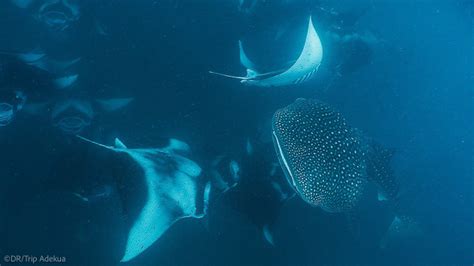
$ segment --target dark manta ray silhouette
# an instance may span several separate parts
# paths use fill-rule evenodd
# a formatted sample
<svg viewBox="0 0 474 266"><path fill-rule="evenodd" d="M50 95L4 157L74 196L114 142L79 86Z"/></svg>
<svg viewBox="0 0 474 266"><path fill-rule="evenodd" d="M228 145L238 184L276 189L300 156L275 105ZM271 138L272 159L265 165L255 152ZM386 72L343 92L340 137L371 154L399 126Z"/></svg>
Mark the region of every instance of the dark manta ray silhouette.
<svg viewBox="0 0 474 266"><path fill-rule="evenodd" d="M365 136L358 130L349 126L342 115L326 103L316 100L297 99L294 103L275 112L272 123L272 132L275 148L282 168L285 173L288 182L297 194L305 201L311 205L332 213L350 213L357 210L363 200L369 193L369 188L375 184L379 191L379 200L387 199L394 203L398 201L399 186L393 175L389 165L393 152L384 148ZM398 218L397 222L403 220Z"/></svg>
<svg viewBox="0 0 474 266"><path fill-rule="evenodd" d="M279 169L277 160L272 152L272 148L271 143L252 142L248 138L245 147L245 152L231 156L218 156L212 163L210 173L214 191L217 196L213 201L215 202L217 199L224 200L227 205L247 218L262 234L262 238L271 245L275 245L273 234L275 224L278 219L281 210L283 206L294 194L289 186L287 185L282 173Z"/></svg>

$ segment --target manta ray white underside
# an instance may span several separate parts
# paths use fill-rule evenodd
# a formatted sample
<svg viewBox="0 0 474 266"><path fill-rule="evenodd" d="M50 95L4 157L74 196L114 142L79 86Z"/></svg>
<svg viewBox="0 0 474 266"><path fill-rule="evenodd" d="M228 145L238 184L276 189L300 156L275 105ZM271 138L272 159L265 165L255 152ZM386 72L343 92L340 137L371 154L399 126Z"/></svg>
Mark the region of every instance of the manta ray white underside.
<svg viewBox="0 0 474 266"><path fill-rule="evenodd" d="M131 157L142 169L147 192L147 200L133 224L129 232L124 257L120 260L126 263L143 252L162 236L176 221L187 217L202 218L206 213L210 190L209 183L205 187L203 196L198 196L198 178L201 173L201 168L193 161L181 155L189 150L189 146L183 142L172 139L167 147L159 149L155 148L147 149L129 149L117 138L114 146L107 146L79 136L78 137L83 140L118 153L124 153ZM197 199L203 200L203 211L197 211Z"/></svg>
<svg viewBox="0 0 474 266"><path fill-rule="evenodd" d="M302 83L311 79L317 71L321 63L323 56L323 48L319 37L314 27L311 16L309 18L308 29L304 46L302 51L297 59L290 68L283 70L273 71L265 73L260 73L256 71L255 65L248 57L245 53L241 42L239 40L240 58L240 62L247 70L247 75L244 77L236 76L210 71L209 73L230 78L241 80L241 83L251 85L263 87L272 87L292 85Z"/></svg>

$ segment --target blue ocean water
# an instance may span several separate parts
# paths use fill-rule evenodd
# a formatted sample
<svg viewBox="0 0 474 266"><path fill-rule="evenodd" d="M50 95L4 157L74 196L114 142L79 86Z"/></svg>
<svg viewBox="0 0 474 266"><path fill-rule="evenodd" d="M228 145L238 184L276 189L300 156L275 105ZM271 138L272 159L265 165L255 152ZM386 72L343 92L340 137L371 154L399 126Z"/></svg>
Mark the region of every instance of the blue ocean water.
<svg viewBox="0 0 474 266"><path fill-rule="evenodd" d="M374 1L276 0L144 0L140 1L4 0L0 5L0 265L29 265L35 257L52 256L64 265L441 265L472 265L474 261L473 117L474 113L473 3L465 0ZM325 102L343 116L349 124L394 153L390 165L400 189L396 198L380 202L374 192L362 209L333 213L307 203L287 182L272 141L272 116L276 110L291 105L298 98L315 99ZM245 69L239 62L239 41L262 73L289 68L300 54L304 43L310 14L324 51L322 62L312 79L300 84L271 87L250 86L208 73L213 71L245 76ZM138 255L127 262L122 262L134 229L138 228ZM138 226L151 194L157 195L157 204L151 204L155 223ZM401 212L411 219L411 227L391 231L393 222ZM207 202L204 191L207 184L212 188ZM169 147L169 139L178 139L181 144ZM196 178L190 172L197 170L188 159L201 169ZM116 137L124 143L112 149ZM153 238L157 228L163 228L163 233ZM106 145L101 147L76 136ZM141 241L152 238L150 245ZM54 262L38 261L45 265Z"/></svg>

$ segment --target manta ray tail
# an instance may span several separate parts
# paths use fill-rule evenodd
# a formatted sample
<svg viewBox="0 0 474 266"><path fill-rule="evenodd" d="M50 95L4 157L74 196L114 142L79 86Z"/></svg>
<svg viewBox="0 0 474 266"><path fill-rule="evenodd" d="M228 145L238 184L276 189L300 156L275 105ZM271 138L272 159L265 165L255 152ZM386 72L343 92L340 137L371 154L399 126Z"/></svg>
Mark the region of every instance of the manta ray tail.
<svg viewBox="0 0 474 266"><path fill-rule="evenodd" d="M222 73L211 71L208 72L211 74L212 74L225 77L230 78L242 80L247 80L251 78L248 77L236 76Z"/></svg>
<svg viewBox="0 0 474 266"><path fill-rule="evenodd" d="M88 142L99 146L104 148L114 150L114 147L105 145L91 140L79 135L77 135L75 136L82 140L86 142Z"/></svg>

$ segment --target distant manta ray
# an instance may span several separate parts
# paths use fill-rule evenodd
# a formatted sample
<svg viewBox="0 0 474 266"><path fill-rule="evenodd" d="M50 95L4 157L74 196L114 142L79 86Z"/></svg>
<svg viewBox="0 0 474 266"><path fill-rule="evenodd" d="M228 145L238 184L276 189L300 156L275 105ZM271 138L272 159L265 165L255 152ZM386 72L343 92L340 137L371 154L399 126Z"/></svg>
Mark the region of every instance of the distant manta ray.
<svg viewBox="0 0 474 266"><path fill-rule="evenodd" d="M202 218L206 213L210 189L209 182L205 187L203 196L198 196L198 178L201 173L201 168L193 161L181 155L189 150L189 146L185 143L174 139L170 140L169 146L161 149L128 149L119 139L115 139L115 146L107 146L77 135L82 140L119 153L124 153L131 157L142 169L147 189L147 200L129 232L125 252L121 262L128 262L143 252L162 236L176 221L187 217ZM198 211L197 204L197 199L203 199L203 206L202 211Z"/></svg>
<svg viewBox="0 0 474 266"><path fill-rule="evenodd" d="M323 48L319 37L314 27L311 16L309 17L308 30L304 47L298 58L288 70L281 70L264 73L259 73L255 70L255 66L245 53L241 42L239 40L240 57L240 61L243 66L247 68L247 76L243 77L230 75L211 71L209 73L230 78L241 80L241 83L251 85L263 87L272 87L292 85L302 83L311 79L317 71L321 63L323 56Z"/></svg>
<svg viewBox="0 0 474 266"><path fill-rule="evenodd" d="M28 65L55 75L63 76L72 67L78 63L82 59L80 57L67 60L59 60L52 58L40 49L39 48L28 51L12 51L0 50L0 55L12 56L23 62ZM68 86L60 86L64 83L58 78L55 85L59 86L59 88L63 88ZM71 75L70 78L75 76Z"/></svg>

